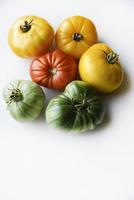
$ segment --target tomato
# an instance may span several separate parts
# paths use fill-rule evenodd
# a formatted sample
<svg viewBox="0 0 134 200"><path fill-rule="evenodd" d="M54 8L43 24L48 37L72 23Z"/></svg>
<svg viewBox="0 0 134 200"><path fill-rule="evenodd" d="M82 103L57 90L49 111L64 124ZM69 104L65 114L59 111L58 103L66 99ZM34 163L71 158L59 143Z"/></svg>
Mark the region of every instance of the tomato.
<svg viewBox="0 0 134 200"><path fill-rule="evenodd" d="M46 120L49 125L55 128L63 129L69 131L74 131L81 132L86 131L89 129L93 129L98 125L102 123L104 117L105 111L105 110L98 96L95 91L84 82L82 81L73 81L67 85L64 92L51 100L50 101L46 109Z"/></svg>
<svg viewBox="0 0 134 200"><path fill-rule="evenodd" d="M123 80L124 74L123 69L120 63L119 62L118 55L109 47L106 44L100 43L94 45L85 52L82 56L79 63L79 72L81 79L90 85L94 87L98 90L102 92L107 92L105 93L111 92L117 89L121 84Z"/></svg>
<svg viewBox="0 0 134 200"><path fill-rule="evenodd" d="M45 96L40 86L36 84L31 81L25 80L17 80L10 82L4 90L3 93L3 97L7 105L7 108L10 113L12 117L19 121L32 120L36 119L39 115L43 107L45 100Z"/></svg>
<svg viewBox="0 0 134 200"><path fill-rule="evenodd" d="M76 59L79 59L80 57L89 47L97 42L97 34L95 26L92 21L84 17L80 16L72 16L72 17L65 19L61 24L56 33L55 38L56 43L57 47L66 53L70 55Z"/></svg>
<svg viewBox="0 0 134 200"><path fill-rule="evenodd" d="M32 16L28 15L30 16L25 16L18 18L15 22L11 27L9 31L8 37L8 41L11 48L15 54L21 57L35 57L40 55L46 52L51 45L53 41L54 36L54 32L52 27L51 26L45 19L35 16Z"/></svg>
<svg viewBox="0 0 134 200"><path fill-rule="evenodd" d="M45 87L55 89L64 89L67 84L71 81L75 79L77 72L77 66L75 60L71 57L60 50L56 50L52 52L50 52L38 58L33 60L30 67L30 74L33 81Z"/></svg>

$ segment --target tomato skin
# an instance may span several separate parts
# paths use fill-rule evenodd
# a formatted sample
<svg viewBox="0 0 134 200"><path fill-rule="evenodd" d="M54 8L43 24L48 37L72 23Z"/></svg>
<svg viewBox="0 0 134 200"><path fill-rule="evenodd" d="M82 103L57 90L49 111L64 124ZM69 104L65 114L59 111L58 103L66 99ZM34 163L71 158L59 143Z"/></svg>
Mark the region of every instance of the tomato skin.
<svg viewBox="0 0 134 200"><path fill-rule="evenodd" d="M107 45L103 43L98 43L89 48L81 57L79 64L79 72L81 79L90 85L94 87L101 92L108 93L108 92L112 92L119 88L123 81L124 76L124 72L122 67L118 59L118 55L114 53L112 49ZM117 56L116 61L113 63L109 63L108 60L108 55L112 54L111 53L116 56Z"/></svg>
<svg viewBox="0 0 134 200"><path fill-rule="evenodd" d="M44 54L48 49L51 45L53 41L54 35L54 31L50 24L44 19L37 16L27 15L29 16L24 16L17 19L13 25L11 27L8 34L8 41L9 45L14 53L19 56L22 57L35 57Z"/></svg>
<svg viewBox="0 0 134 200"><path fill-rule="evenodd" d="M55 89L64 89L67 84L71 81L75 79L77 72L77 66L76 62L71 56L67 55L63 52L62 51L57 49L58 50L55 50L33 60L30 67L30 75L32 80L37 83L45 87Z"/></svg>
<svg viewBox="0 0 134 200"><path fill-rule="evenodd" d="M92 21L84 17L80 16L73 16L64 20L59 27L56 33L55 38L56 43L57 47L69 55L70 55L76 59L78 60L80 57L89 47L97 42L97 32L95 26ZM77 33L81 35L77 36L79 35L73 35Z"/></svg>
<svg viewBox="0 0 134 200"><path fill-rule="evenodd" d="M48 124L52 127L65 130L68 131L73 131L82 132L86 131L90 129L92 130L93 129L98 125L102 123L105 114L105 110L100 100L95 91L84 82L82 81L73 81L67 85L64 92L51 100L50 101L46 109L46 120Z"/></svg>
<svg viewBox="0 0 134 200"><path fill-rule="evenodd" d="M33 81L23 80L14 80L16 81L11 81L3 91L3 97L7 105L7 108L12 117L18 121L23 121L32 120L36 119L39 115L44 105L45 99L45 95L41 87L35 83L31 82Z"/></svg>

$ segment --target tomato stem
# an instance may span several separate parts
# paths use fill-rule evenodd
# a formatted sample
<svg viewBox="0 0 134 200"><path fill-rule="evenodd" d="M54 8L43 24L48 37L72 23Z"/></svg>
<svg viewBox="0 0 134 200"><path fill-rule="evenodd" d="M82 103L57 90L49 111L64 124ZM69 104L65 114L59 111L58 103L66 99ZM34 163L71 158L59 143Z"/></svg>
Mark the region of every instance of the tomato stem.
<svg viewBox="0 0 134 200"><path fill-rule="evenodd" d="M20 26L21 31L24 33L28 32L31 28L31 24L33 21L32 19L30 22L26 21L24 21L24 24Z"/></svg>
<svg viewBox="0 0 134 200"><path fill-rule="evenodd" d="M23 97L21 91L18 89L8 89L11 90L11 94L8 101L6 102L9 104L13 102L17 102L22 100Z"/></svg>
<svg viewBox="0 0 134 200"><path fill-rule="evenodd" d="M73 104L73 105L76 111L79 112L83 110L85 110L89 111L90 109L90 103L85 94L83 95L80 94L80 96L79 100L74 98L73 100L72 98Z"/></svg>
<svg viewBox="0 0 134 200"><path fill-rule="evenodd" d="M54 75L57 73L57 69L55 68L51 68L50 67L49 72Z"/></svg>
<svg viewBox="0 0 134 200"><path fill-rule="evenodd" d="M107 54L107 61L111 64L113 64L118 61L119 55L113 52L109 52L111 53Z"/></svg>
<svg viewBox="0 0 134 200"><path fill-rule="evenodd" d="M83 35L80 33L74 33L72 36L73 40L78 41L82 40L83 39Z"/></svg>

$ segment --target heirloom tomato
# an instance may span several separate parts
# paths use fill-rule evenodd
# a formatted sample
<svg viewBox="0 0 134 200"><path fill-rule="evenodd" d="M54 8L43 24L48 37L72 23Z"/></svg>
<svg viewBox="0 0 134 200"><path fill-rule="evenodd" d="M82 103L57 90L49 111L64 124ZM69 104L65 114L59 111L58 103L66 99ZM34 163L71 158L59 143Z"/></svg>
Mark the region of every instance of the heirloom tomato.
<svg viewBox="0 0 134 200"><path fill-rule="evenodd" d="M117 89L121 84L123 80L124 74L123 68L122 67L119 61L118 55L109 47L106 44L100 43L94 45L85 52L80 59L79 66L79 72L81 79L90 85L94 87L98 90L102 92L107 92L105 93L111 92Z"/></svg>
<svg viewBox="0 0 134 200"><path fill-rule="evenodd" d="M67 85L64 92L51 100L50 101L47 107L46 112L46 120L49 125L56 128L64 129L68 131L74 131L81 132L86 131L89 129L93 129L103 121L105 110L98 96L95 91L84 82L82 81L73 81Z"/></svg>
<svg viewBox="0 0 134 200"><path fill-rule="evenodd" d="M35 83L31 82L33 81L23 80L16 80L11 82L10 82L4 90L3 93L3 97L7 105L7 108L10 113L12 116L14 118L19 121L29 120L33 120L37 118L39 115L43 107L45 100L45 96L41 87Z"/></svg>
<svg viewBox="0 0 134 200"><path fill-rule="evenodd" d="M64 89L67 84L71 81L75 79L77 74L77 65L75 60L70 56L66 54L60 50L55 50L52 52L50 52L44 55L33 60L30 67L30 74L33 81L45 87L55 89Z"/></svg>
<svg viewBox="0 0 134 200"><path fill-rule="evenodd" d="M97 42L97 34L95 26L92 21L84 17L80 16L72 16L72 17L65 19L61 24L56 33L55 38L56 43L57 47L66 53L70 55L76 59L79 59L80 57L89 47Z"/></svg>
<svg viewBox="0 0 134 200"><path fill-rule="evenodd" d="M51 45L53 41L54 36L54 32L53 29L49 23L44 19L37 16L32 16L28 15L30 16L25 16L18 18L15 22L11 27L8 34L8 41L11 48L15 54L21 57L35 57L40 55L46 52Z"/></svg>

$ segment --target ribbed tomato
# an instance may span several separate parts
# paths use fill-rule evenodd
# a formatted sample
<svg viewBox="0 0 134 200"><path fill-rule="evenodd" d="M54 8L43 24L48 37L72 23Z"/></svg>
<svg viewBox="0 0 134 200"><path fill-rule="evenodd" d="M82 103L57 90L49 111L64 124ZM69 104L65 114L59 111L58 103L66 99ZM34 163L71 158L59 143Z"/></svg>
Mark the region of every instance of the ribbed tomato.
<svg viewBox="0 0 134 200"><path fill-rule="evenodd" d="M57 49L42 56L33 60L30 67L30 74L33 81L45 87L55 89L64 89L67 84L76 78L77 72L77 66L76 62L72 57Z"/></svg>
<svg viewBox="0 0 134 200"><path fill-rule="evenodd" d="M17 121L21 121L34 120L38 117L42 110L44 105L45 99L45 95L43 92L42 88L38 85L28 80L15 80L13 81L12 81L7 85L3 91L3 97L7 105L7 109L13 118L17 120Z"/></svg>
<svg viewBox="0 0 134 200"><path fill-rule="evenodd" d="M81 79L87 83L91 86L102 92L109 93L107 92L112 92L119 88L123 81L124 77L124 71L119 61L119 57L107 44L101 43L97 43L91 47L81 56L79 64L79 72Z"/></svg>
<svg viewBox="0 0 134 200"><path fill-rule="evenodd" d="M55 40L57 47L69 55L73 57L78 60L85 51L91 46L97 42L97 32L95 26L91 20L82 16L73 16L64 20L59 27L57 31L55 36Z"/></svg>
<svg viewBox="0 0 134 200"><path fill-rule="evenodd" d="M48 49L51 45L53 41L54 35L54 31L51 25L44 19L37 16L27 15L29 16L24 16L17 19L13 25L11 27L8 34L8 42L11 48L15 54L21 57L35 57L41 55L42 55L47 52Z"/></svg>
<svg viewBox="0 0 134 200"><path fill-rule="evenodd" d="M102 123L105 113L105 109L102 104L99 97L98 96L95 91L84 82L82 81L73 81L67 85L64 92L51 100L48 105L46 111L46 120L49 125L53 127L58 128L69 131L74 131L81 132L86 131L89 129L93 129L98 125Z"/></svg>

